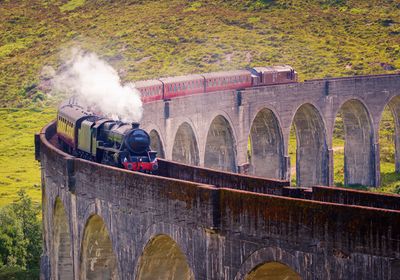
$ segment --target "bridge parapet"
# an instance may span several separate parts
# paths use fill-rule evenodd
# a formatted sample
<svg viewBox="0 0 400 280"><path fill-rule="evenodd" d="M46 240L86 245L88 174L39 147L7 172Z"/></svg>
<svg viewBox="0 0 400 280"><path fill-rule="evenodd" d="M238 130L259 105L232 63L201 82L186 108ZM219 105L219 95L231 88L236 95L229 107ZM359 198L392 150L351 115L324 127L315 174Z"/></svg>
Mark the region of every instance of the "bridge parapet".
<svg viewBox="0 0 400 280"><path fill-rule="evenodd" d="M400 211L287 197L283 190L280 196L255 192L284 189L287 182L265 179L181 165L173 162L160 161L160 169L164 166L171 177L182 178L187 176L190 181L131 172L71 157L57 149L53 138L54 124L46 128L40 136L40 146L39 153L42 167L44 239L45 243L42 261L42 275L44 279L61 279L66 272L65 265L73 264L73 279L100 279L106 275L111 279L147 279L151 275L164 279L186 275L184 279L245 279L246 275L266 263L278 262L304 279L396 279L400 256ZM369 195L334 189L332 201L338 201L336 192L348 197L348 203L365 199ZM381 197L383 202L375 207L393 208L390 204L400 200L398 196L376 195ZM330 195L328 191L317 198L328 200ZM65 246L58 250L61 241L71 240ZM216 185L210 185L202 180L208 180ZM238 190L234 188L242 188L253 191ZM226 184L232 184L232 188L226 188Z"/></svg>

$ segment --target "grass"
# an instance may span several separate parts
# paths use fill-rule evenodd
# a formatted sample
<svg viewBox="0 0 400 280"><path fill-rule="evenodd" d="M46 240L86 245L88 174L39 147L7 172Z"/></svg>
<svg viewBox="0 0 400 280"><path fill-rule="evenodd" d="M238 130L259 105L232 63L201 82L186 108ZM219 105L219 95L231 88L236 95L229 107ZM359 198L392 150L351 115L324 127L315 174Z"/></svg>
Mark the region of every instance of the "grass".
<svg viewBox="0 0 400 280"><path fill-rule="evenodd" d="M150 1L146 0L126 1L44 0L20 1L2 0L0 6L0 107L6 108L0 111L0 206L12 202L19 187L26 188L35 201L40 201L40 182L38 165L33 158L33 134L54 117L55 111L50 106L55 103L50 93L49 80L52 70L58 69L66 50L73 46L95 52L118 70L123 81L130 81L172 75L234 69L258 65L289 64L296 68L301 80L334 76L386 73L393 73L400 69L400 7L395 1L375 0L368 1L358 0L238 0L192 1L174 0ZM399 176L393 173L392 147L386 152L380 153L390 157L382 161L382 183L386 185L379 190L398 191ZM339 148L335 153L335 183L343 182L343 153ZM291 137L289 150L293 168L295 165L295 141ZM334 147L344 146L339 134L334 140ZM380 145L384 149L392 146L388 143Z"/></svg>
<svg viewBox="0 0 400 280"><path fill-rule="evenodd" d="M40 175L39 163L34 160L34 133L39 131L44 125L54 118L55 114L55 110L49 109L0 109L0 207L6 204L13 202L17 197L17 191L23 187L35 202L39 204L41 200Z"/></svg>
<svg viewBox="0 0 400 280"><path fill-rule="evenodd" d="M180 0L164 1L119 1L49 0L15 1L1 1L0 12L2 19L0 27L0 102L3 107L28 107L35 90L47 90L40 70L45 66L58 68L62 51L72 46L79 46L86 50L96 52L118 69L124 81L136 80L163 76L242 68L249 65L290 64L296 68L302 79L361 74L392 73L400 68L400 43L398 39L400 32L400 17L399 8L395 1L374 0L370 1L354 0L341 1L329 0L274 0L246 0L186 1Z"/></svg>

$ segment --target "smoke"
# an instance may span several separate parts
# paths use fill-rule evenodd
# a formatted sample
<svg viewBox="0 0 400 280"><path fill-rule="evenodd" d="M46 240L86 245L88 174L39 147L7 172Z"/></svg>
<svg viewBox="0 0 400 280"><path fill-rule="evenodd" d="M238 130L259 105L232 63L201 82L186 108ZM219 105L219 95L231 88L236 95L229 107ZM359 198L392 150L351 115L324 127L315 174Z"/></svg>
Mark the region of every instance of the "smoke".
<svg viewBox="0 0 400 280"><path fill-rule="evenodd" d="M142 104L139 91L135 89L132 83L126 84L122 84L119 76L115 69L106 62L93 53L85 53L78 49L72 49L69 59L65 61L60 72L53 78L52 85L53 91L77 97L78 103L100 113L105 116L110 118L122 120L127 122L138 121L141 119L143 111Z"/></svg>

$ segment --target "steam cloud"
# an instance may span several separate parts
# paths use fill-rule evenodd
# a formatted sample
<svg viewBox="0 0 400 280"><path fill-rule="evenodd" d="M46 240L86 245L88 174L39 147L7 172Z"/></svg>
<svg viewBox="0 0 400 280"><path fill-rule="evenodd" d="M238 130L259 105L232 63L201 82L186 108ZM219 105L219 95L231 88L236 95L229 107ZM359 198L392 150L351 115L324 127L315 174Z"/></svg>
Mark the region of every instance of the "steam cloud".
<svg viewBox="0 0 400 280"><path fill-rule="evenodd" d="M55 76L52 82L53 90L72 96L76 96L79 104L86 106L100 113L109 118L118 119L128 122L137 121L141 119L143 111L142 104L139 91L135 89L132 83L123 85L118 74L114 68L106 62L102 60L94 53L85 53L80 50L73 49L71 58L65 62L63 69L59 74Z"/></svg>

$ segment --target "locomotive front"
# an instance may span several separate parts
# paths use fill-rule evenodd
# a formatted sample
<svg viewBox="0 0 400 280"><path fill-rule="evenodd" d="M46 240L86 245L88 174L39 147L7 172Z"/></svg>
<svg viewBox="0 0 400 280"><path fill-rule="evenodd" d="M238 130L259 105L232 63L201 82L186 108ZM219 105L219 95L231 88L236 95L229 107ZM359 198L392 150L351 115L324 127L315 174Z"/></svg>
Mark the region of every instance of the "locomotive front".
<svg viewBox="0 0 400 280"><path fill-rule="evenodd" d="M121 158L122 164L126 169L131 170L140 171L150 173L154 173L158 168L156 156L157 153L155 151L151 151L150 146L150 137L147 132L139 128L139 123L132 123L132 129L127 131L124 138L124 145L129 152L127 153Z"/></svg>

